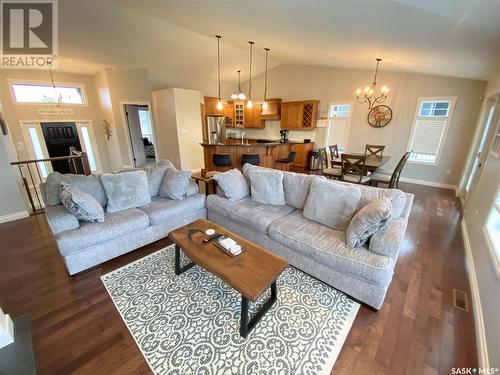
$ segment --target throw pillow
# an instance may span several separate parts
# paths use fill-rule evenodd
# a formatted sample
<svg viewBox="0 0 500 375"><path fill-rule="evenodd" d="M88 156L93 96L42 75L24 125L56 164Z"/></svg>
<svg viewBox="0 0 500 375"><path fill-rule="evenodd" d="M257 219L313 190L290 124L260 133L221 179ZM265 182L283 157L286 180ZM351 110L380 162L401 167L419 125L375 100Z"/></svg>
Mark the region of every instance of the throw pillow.
<svg viewBox="0 0 500 375"><path fill-rule="evenodd" d="M60 193L61 183L64 182L71 185L92 196L104 207L107 205L107 198L100 179L100 175L88 175L90 176L75 174L61 174L58 172L53 172L47 176L45 188L45 204L52 206L61 204Z"/></svg>
<svg viewBox="0 0 500 375"><path fill-rule="evenodd" d="M157 167L166 167L168 169L172 169L177 170L177 169L170 160L166 159L163 159L157 163Z"/></svg>
<svg viewBox="0 0 500 375"><path fill-rule="evenodd" d="M186 190L189 184L191 178L192 172L190 171L180 171L168 168L166 172L160 187L159 194L160 197L165 198L176 200L182 200L186 195Z"/></svg>
<svg viewBox="0 0 500 375"><path fill-rule="evenodd" d="M166 166L157 166L155 167L146 167L138 169L146 172L148 183L149 193L151 197L157 196L159 194L159 190L164 177L168 167Z"/></svg>
<svg viewBox="0 0 500 375"><path fill-rule="evenodd" d="M249 177L251 184L251 192L252 200L263 203L273 205L285 205L285 200L283 184L283 173L279 171L260 169L254 169L249 171Z"/></svg>
<svg viewBox="0 0 500 375"><path fill-rule="evenodd" d="M392 210L391 199L384 197L375 200L370 203L357 212L353 217L346 231L346 244L353 248L365 245L371 236L386 226L391 218Z"/></svg>
<svg viewBox="0 0 500 375"><path fill-rule="evenodd" d="M76 187L66 183L62 182L60 190L60 198L62 203L66 208L70 212L79 220L89 222L104 222L104 212L103 208L97 200L90 195L82 191Z"/></svg>
<svg viewBox="0 0 500 375"><path fill-rule="evenodd" d="M151 202L151 197L149 193L148 180L145 172L141 170L135 170L137 171L123 172L112 174L105 173L100 177L108 198L107 212L111 213L120 211L131 208L141 207Z"/></svg>
<svg viewBox="0 0 500 375"><path fill-rule="evenodd" d="M360 189L356 186L341 184L329 180L318 178L313 178L311 185L310 192L305 205L303 213L305 217L339 231L345 231L350 223L352 217L355 213L361 194Z"/></svg>
<svg viewBox="0 0 500 375"><path fill-rule="evenodd" d="M226 172L216 174L214 178L224 193L225 197L232 201L237 201L249 195L249 187L246 179L243 175L239 170L235 168Z"/></svg>

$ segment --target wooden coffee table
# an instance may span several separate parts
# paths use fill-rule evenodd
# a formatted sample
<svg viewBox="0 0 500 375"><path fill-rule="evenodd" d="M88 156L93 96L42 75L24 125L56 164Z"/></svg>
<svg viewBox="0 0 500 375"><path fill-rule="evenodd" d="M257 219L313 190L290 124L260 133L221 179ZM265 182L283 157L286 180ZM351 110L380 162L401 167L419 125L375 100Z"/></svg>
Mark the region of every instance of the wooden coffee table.
<svg viewBox="0 0 500 375"><path fill-rule="evenodd" d="M276 281L278 277L288 264L286 260L249 241L244 239L216 224L204 219L201 219L170 232L169 236L175 244L175 272L178 276L196 264L219 278L241 294L241 314L240 335L245 338L249 333L277 300L277 290ZM246 250L237 257L231 257L215 246L212 241L206 244L201 243L203 239L209 237L203 232L209 228L213 228L217 233L221 233L233 239L242 245ZM271 288L271 297L250 320L248 312L249 302L254 302L269 288ZM181 248L192 262L185 265L180 265L180 254Z"/></svg>

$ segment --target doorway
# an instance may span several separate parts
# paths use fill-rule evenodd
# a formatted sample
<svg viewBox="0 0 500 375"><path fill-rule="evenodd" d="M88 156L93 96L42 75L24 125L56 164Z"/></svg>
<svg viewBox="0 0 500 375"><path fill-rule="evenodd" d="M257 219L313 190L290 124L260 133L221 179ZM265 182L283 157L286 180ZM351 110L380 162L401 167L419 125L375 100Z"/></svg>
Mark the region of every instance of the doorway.
<svg viewBox="0 0 500 375"><path fill-rule="evenodd" d="M52 158L70 155L70 148L73 147L78 151L82 151L77 129L75 122L51 122L49 123L41 123L42 132L45 142L47 148L48 156ZM62 174L71 173L70 167L67 160L51 161L53 171L58 172Z"/></svg>
<svg viewBox="0 0 500 375"><path fill-rule="evenodd" d="M486 119L479 142L477 146L469 176L465 187L466 191L466 202L467 202L471 192L474 188L480 174L480 170L486 159L488 151L486 151L488 136L491 132L491 130L499 119L500 105L500 97L497 97L495 100L491 100L490 107L487 111Z"/></svg>
<svg viewBox="0 0 500 375"><path fill-rule="evenodd" d="M123 106L126 119L132 156L134 167L143 167L147 165L154 165L156 161L156 154L154 134L149 105L137 104L124 104Z"/></svg>

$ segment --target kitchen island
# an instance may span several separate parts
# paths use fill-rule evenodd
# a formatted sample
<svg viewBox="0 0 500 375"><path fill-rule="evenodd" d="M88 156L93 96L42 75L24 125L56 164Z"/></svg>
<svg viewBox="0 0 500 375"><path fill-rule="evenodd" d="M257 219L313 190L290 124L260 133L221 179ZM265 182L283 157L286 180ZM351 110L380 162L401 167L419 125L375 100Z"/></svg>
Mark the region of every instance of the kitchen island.
<svg viewBox="0 0 500 375"><path fill-rule="evenodd" d="M217 153L222 154L229 154L233 164L232 168L242 169L241 159L243 154L259 154L261 167L275 168L275 160L285 158L292 149L298 152L292 167L304 170L306 168L309 154L313 147L313 143L306 143L289 141L284 143L278 141L252 140L253 139L246 140L242 143L240 139L228 139L222 144L218 144L200 143L204 150L204 157L205 169L208 171L215 171L213 170L223 171L230 168L216 167L213 162L213 154Z"/></svg>

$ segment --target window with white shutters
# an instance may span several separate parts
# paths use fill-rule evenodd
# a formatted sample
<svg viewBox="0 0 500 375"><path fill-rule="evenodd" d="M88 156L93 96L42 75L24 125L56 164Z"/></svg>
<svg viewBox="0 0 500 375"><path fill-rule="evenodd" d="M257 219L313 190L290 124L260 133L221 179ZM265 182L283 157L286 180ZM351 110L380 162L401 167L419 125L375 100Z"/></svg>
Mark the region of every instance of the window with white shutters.
<svg viewBox="0 0 500 375"><path fill-rule="evenodd" d="M417 102L417 108L408 146L408 150L412 152L409 161L427 164L437 164L443 146L447 128L453 111L456 98L419 98Z"/></svg>

